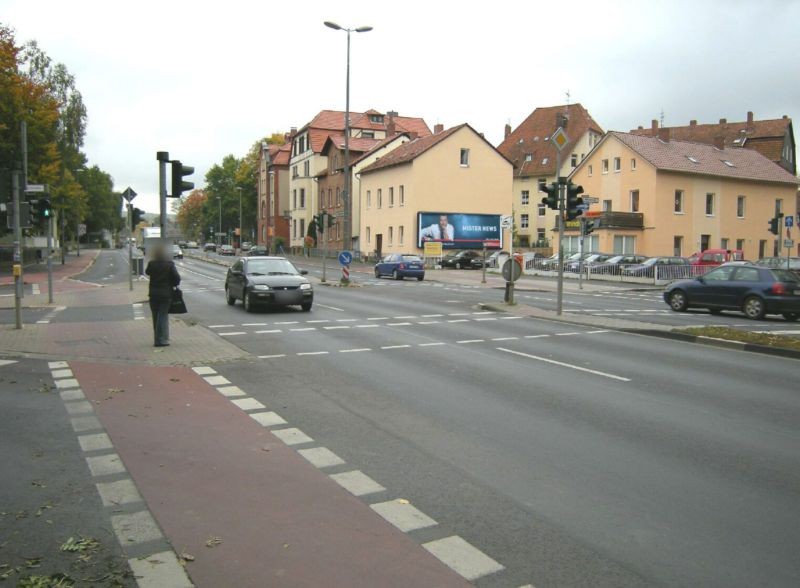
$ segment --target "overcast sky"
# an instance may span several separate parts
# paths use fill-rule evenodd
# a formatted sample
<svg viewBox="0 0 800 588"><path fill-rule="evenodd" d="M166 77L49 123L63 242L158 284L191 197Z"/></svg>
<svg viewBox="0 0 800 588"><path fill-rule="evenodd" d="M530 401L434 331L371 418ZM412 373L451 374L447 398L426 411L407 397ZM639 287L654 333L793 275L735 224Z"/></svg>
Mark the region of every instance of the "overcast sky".
<svg viewBox="0 0 800 588"><path fill-rule="evenodd" d="M203 187L205 171L229 153L241 158L260 137L305 125L320 109L345 109L346 34L322 26L326 19L351 28L369 24L375 30L351 36L351 111L392 110L447 127L467 122L497 146L507 122L515 127L536 107L564 104L568 90L571 102L581 102L605 130L629 130L663 116L665 125L745 120L748 109L759 119L793 117L800 106L800 78L795 39L800 23L800 0L587 1L554 2L495 0L475 8L460 0L386 2L372 1L226 2L39 0L0 0L0 21L15 28L18 44L34 38L54 61L64 63L75 76L89 113L85 149L90 161L112 175L117 190L131 186L140 195L133 204L150 212L158 212L157 150L195 167L194 184Z"/></svg>

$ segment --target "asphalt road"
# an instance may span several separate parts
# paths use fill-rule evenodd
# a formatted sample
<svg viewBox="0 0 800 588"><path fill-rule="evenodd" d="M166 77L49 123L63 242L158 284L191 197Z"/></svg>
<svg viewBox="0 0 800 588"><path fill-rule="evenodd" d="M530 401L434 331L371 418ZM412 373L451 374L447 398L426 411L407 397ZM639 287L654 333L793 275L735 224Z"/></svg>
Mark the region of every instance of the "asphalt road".
<svg viewBox="0 0 800 588"><path fill-rule="evenodd" d="M179 263L192 318L261 359L255 363L220 366L216 369L251 395L279 408L284 418L414 505L451 532L459 535L505 566L505 571L475 581L478 586L560 585L793 586L800 582L800 567L794 549L800 542L800 401L796 386L799 365L792 361L488 312L477 304L500 292L434 282L371 280L361 289L317 285L313 312L290 309L245 313L240 303L227 307L222 294L223 268L189 260ZM625 293L620 300L591 296L606 309L634 302L644 310L652 301ZM430 530L411 532L421 542ZM587 296L570 295L575 306Z"/></svg>

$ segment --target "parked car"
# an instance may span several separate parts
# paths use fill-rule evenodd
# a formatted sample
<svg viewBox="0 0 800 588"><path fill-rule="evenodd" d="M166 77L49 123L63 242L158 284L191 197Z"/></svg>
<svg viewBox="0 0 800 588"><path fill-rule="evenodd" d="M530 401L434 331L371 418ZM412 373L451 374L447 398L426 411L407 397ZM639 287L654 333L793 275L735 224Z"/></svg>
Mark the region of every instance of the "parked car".
<svg viewBox="0 0 800 588"><path fill-rule="evenodd" d="M509 252L497 250L486 256L486 268L496 268L501 267L505 260L509 257ZM484 267L484 261L482 253L472 259L471 264L474 269L480 269Z"/></svg>
<svg viewBox="0 0 800 588"><path fill-rule="evenodd" d="M255 245L250 248L247 253L248 256L267 256L269 253L267 247L259 245Z"/></svg>
<svg viewBox="0 0 800 588"><path fill-rule="evenodd" d="M770 268L742 262L733 262L719 266L694 279L680 280L671 283L665 289L663 295L665 301L673 311L680 312L692 307L707 308L713 314L718 314L723 310L742 311L749 319L760 320L767 314L782 314L787 321L796 321L800 315L800 279L797 274L789 270Z"/></svg>
<svg viewBox="0 0 800 588"><path fill-rule="evenodd" d="M195 241L188 241L185 248L190 249L198 249L199 247L197 242Z"/></svg>
<svg viewBox="0 0 800 588"><path fill-rule="evenodd" d="M298 270L287 258L261 256L259 257L240 257L228 270L225 282L225 297L228 305L234 305L237 299L242 301L246 311L251 312L258 306L264 305L277 306L299 305L306 312L311 310L313 302L313 286L306 277L307 270Z"/></svg>
<svg viewBox="0 0 800 588"><path fill-rule="evenodd" d="M226 255L234 256L235 254L235 249L230 245L221 245L218 249L218 251L217 251L219 255Z"/></svg>
<svg viewBox="0 0 800 588"><path fill-rule="evenodd" d="M172 247L172 253L173 259L183 259L184 256L183 251L179 245L177 244L173 244Z"/></svg>
<svg viewBox="0 0 800 588"><path fill-rule="evenodd" d="M744 260L744 255L742 250L712 249L708 249L690 256L689 261L690 265L714 266L718 266L725 262L734 261L740 261Z"/></svg>
<svg viewBox="0 0 800 588"><path fill-rule="evenodd" d="M640 264L623 268L621 272L623 276L641 277L654 277L656 273L655 268L658 268L658 277L661 279L669 279L682 278L686 276L690 270L689 259L681 257L663 257L650 257Z"/></svg>
<svg viewBox="0 0 800 588"><path fill-rule="evenodd" d="M472 269L472 260L481 255L477 250L465 250L454 254L443 256L441 264L443 268L468 269Z"/></svg>
<svg viewBox="0 0 800 588"><path fill-rule="evenodd" d="M250 242L246 242L246 241L241 244L241 248L243 252L246 252L250 250L252 246L252 245Z"/></svg>
<svg viewBox="0 0 800 588"><path fill-rule="evenodd" d="M205 243L204 247L203 248L204 251L209 251L213 252L216 251L216 244L212 243Z"/></svg>
<svg viewBox="0 0 800 588"><path fill-rule="evenodd" d="M611 254L597 253L589 253L584 255L582 262L583 270L596 264L601 263L613 256ZM564 271L577 272L581 266L581 261L580 258L577 260L572 260L564 264Z"/></svg>
<svg viewBox="0 0 800 588"><path fill-rule="evenodd" d="M778 269L788 269L796 272L800 272L800 257L768 257L757 260L754 264L756 265Z"/></svg>
<svg viewBox="0 0 800 588"><path fill-rule="evenodd" d="M536 267L543 270L552 271L558 271L558 255L557 253L545 259L539 264ZM563 259L563 264L566 265L571 262L576 262L581 258L581 254L577 252L567 255L565 252Z"/></svg>
<svg viewBox="0 0 800 588"><path fill-rule="evenodd" d="M591 274L615 275L619 275L624 268L640 264L648 258L644 255L626 254L613 256L601 263L594 264L591 268Z"/></svg>
<svg viewBox="0 0 800 588"><path fill-rule="evenodd" d="M401 280L407 277L415 278L420 281L424 280L425 272L424 267L424 263L421 257L415 254L391 254L384 257L381 261L377 262L374 269L375 277L380 278L381 276L390 275L397 280Z"/></svg>

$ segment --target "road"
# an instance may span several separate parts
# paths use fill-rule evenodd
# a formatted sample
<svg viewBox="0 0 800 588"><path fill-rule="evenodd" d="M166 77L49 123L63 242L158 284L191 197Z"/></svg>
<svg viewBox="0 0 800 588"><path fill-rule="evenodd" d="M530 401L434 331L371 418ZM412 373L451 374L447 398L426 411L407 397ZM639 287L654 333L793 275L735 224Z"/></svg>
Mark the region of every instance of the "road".
<svg viewBox="0 0 800 588"><path fill-rule="evenodd" d="M248 394L279 412L283 419L347 462L324 470L333 475L355 467L385 489L361 497L377 511L384 502L401 497L426 516L428 522L406 531L418 544L457 535L502 566L474 579L478 587L561 586L796 586L800 581L800 490L800 400L797 361L702 346L490 311L480 303L500 303L502 290L431 280L422 282L364 279L354 289L316 284L314 310L284 309L246 313L240 303L228 307L223 296L224 267L188 259L177 262L191 319L252 355L254 361L214 364L214 369ZM691 321L744 322L735 315L712 317L706 313L669 314L655 292L636 293L610 288L608 292L568 293L566 312L621 313L632 306L639 314L693 317ZM86 279L100 282L119 273L118 252L105 252ZM517 294L531 304L552 304L553 294L521 290ZM66 309L53 320L87 320L86 309ZM135 312L121 305L119 313Z"/></svg>

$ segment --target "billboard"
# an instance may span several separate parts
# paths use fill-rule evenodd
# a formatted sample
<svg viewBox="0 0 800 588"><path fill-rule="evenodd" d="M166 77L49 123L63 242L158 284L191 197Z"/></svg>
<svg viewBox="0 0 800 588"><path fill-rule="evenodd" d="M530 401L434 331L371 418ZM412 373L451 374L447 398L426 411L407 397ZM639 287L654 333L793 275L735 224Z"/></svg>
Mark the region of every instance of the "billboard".
<svg viewBox="0 0 800 588"><path fill-rule="evenodd" d="M444 212L419 212L417 222L417 248L423 248L425 242L440 242L443 249L480 249L486 246L490 249L498 249L502 247L503 235L501 228L501 214L475 214Z"/></svg>

